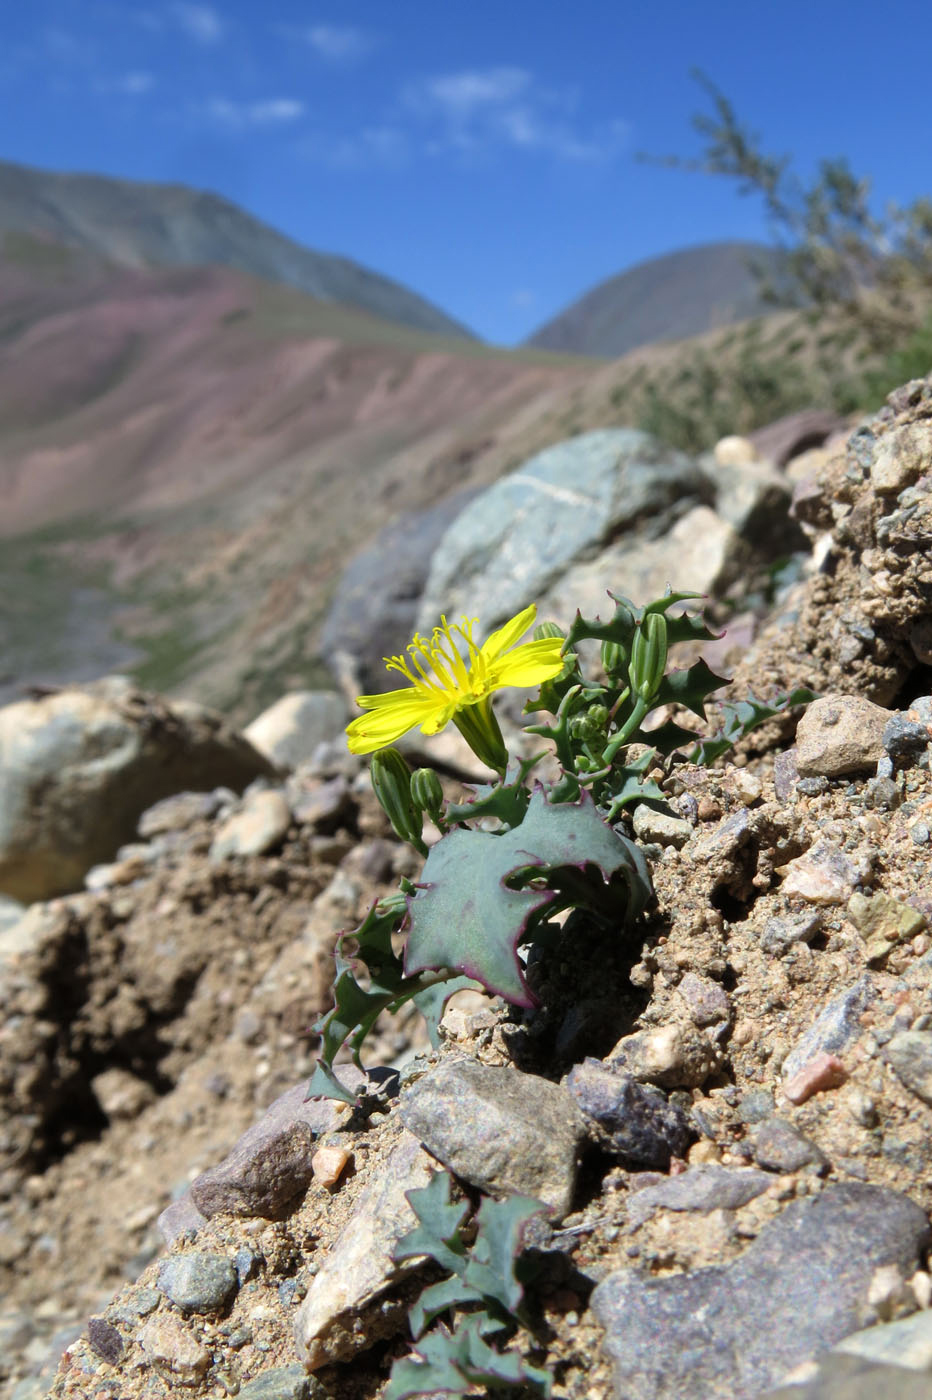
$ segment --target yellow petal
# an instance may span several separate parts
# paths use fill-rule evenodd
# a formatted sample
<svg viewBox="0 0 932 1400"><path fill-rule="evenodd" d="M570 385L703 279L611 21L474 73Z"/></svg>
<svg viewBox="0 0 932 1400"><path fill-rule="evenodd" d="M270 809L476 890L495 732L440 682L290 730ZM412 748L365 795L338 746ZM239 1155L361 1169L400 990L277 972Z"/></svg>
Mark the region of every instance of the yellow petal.
<svg viewBox="0 0 932 1400"><path fill-rule="evenodd" d="M490 679L494 688L513 686L521 688L536 685L557 675L563 669L565 658L560 654L563 643L562 638L546 638L538 641L532 641L516 648L507 655L496 661L490 671Z"/></svg>
<svg viewBox="0 0 932 1400"><path fill-rule="evenodd" d="M350 751L356 754L370 753L393 742L416 725L431 719L437 707L431 704L428 697L420 696L411 691L395 691L379 697L359 697L371 703L371 711L355 719L347 726L347 740Z"/></svg>
<svg viewBox="0 0 932 1400"><path fill-rule="evenodd" d="M518 614L489 636L480 648L480 654L485 661L491 664L514 644L532 624L536 617L536 605L532 604Z"/></svg>

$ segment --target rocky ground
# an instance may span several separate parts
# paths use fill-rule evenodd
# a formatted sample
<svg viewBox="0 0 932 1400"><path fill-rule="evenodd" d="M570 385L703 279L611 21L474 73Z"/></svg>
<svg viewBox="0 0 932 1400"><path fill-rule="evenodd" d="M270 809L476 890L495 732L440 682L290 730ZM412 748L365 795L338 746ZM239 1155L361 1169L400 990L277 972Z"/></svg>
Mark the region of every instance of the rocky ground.
<svg viewBox="0 0 932 1400"><path fill-rule="evenodd" d="M260 779L241 800L228 792L170 798L143 815L139 841L91 877L87 892L37 905L3 934L5 1015L0 1050L7 1158L0 1232L6 1302L0 1332L8 1395L127 1399L165 1395L376 1399L406 1342L404 1312L424 1280L387 1260L408 1190L444 1161L469 1193L526 1191L551 1205L530 1238L540 1269L532 1294L532 1325L514 1344L554 1375L554 1394L574 1400L789 1397L805 1400L912 1399L932 1394L932 1279L928 1266L932 1108L932 385L915 384L845 447L820 455L794 506L814 545L808 574L759 634L735 679L737 696L805 682L824 695L804 716L763 727L715 770L675 763L663 778L669 812L637 811L634 828L650 861L657 900L630 936L569 938L529 970L542 1007L526 1013L475 996L447 1010L439 1052L431 1053L416 1015L384 1023L369 1044L373 1064L395 1068L358 1110L301 1101L317 1045L307 1026L328 1001L333 939L417 862L388 836L362 767L331 748L284 780Z"/></svg>

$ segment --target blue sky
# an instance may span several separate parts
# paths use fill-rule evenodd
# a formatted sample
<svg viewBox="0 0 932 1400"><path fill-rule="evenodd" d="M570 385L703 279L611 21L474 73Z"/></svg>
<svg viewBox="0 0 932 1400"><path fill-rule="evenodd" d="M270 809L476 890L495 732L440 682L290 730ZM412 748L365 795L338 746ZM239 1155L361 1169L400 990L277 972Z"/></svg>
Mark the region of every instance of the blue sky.
<svg viewBox="0 0 932 1400"><path fill-rule="evenodd" d="M261 0L9 0L0 13L0 157L49 168L91 171L212 188L311 247L343 254L408 284L491 341L515 343L597 281L637 261L688 244L729 237L767 237L761 210L725 182L644 165L637 152L697 154L689 117L704 105L689 69L705 69L772 151L791 153L806 175L820 156L846 154L857 172L872 176L878 201L908 201L930 189L932 6L928 0L778 0L670 0L658 5L621 0Z"/></svg>

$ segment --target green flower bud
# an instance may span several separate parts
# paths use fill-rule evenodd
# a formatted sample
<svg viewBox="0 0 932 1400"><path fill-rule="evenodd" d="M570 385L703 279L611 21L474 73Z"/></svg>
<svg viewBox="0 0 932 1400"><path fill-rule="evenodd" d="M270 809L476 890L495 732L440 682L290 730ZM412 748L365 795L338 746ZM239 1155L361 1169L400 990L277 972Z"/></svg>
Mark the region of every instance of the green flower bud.
<svg viewBox="0 0 932 1400"><path fill-rule="evenodd" d="M566 632L556 623L552 621L545 621L538 624L535 628L533 634L534 640L541 640L558 638L562 639L566 639Z"/></svg>
<svg viewBox="0 0 932 1400"><path fill-rule="evenodd" d="M399 837L420 849L422 845L423 819L421 813L412 800L410 771L406 762L398 750L389 746L374 753L371 760L371 777L373 789L394 830Z"/></svg>
<svg viewBox="0 0 932 1400"><path fill-rule="evenodd" d="M411 775L410 786L410 793L413 804L433 817L442 811L444 800L442 785L436 772L429 768L419 768Z"/></svg>
<svg viewBox="0 0 932 1400"><path fill-rule="evenodd" d="M665 673L668 650L666 617L661 613L650 613L641 622L633 638L629 672L632 688L639 697L649 702L657 691Z"/></svg>
<svg viewBox="0 0 932 1400"><path fill-rule="evenodd" d="M611 677L617 677L623 674L627 666L628 660L628 653L626 648L618 641L607 640L602 643L601 650L601 657L602 665L607 675Z"/></svg>
<svg viewBox="0 0 932 1400"><path fill-rule="evenodd" d="M593 704L583 713L574 717L570 725L570 731L573 737L584 742L594 741L604 737L607 729L609 718L609 710L604 704Z"/></svg>

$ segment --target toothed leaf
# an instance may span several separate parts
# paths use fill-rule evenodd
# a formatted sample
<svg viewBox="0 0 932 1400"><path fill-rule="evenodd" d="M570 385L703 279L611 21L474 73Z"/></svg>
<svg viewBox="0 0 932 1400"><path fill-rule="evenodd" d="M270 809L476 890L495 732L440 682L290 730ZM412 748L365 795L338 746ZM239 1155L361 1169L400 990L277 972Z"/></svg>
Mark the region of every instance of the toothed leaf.
<svg viewBox="0 0 932 1400"><path fill-rule="evenodd" d="M587 793L575 803L549 804L541 787L532 795L522 824L500 835L460 828L443 837L430 851L416 895L408 899L410 931L405 954L405 971L409 976L428 969L449 968L462 972L517 1005L535 1005L517 956L517 947L532 915L546 907L555 892L546 884L549 871L562 867L597 866L605 882L617 873L627 887L629 918L637 917L652 892L646 865L638 847L613 831L601 818ZM514 889L508 882L516 873L531 867L539 869L542 886Z"/></svg>
<svg viewBox="0 0 932 1400"><path fill-rule="evenodd" d="M664 677L654 696L654 704L658 706L670 703L677 703L687 708L700 718L705 719L705 702L709 695L728 683L727 678L716 675L708 666L703 658L687 669L673 671Z"/></svg>
<svg viewBox="0 0 932 1400"><path fill-rule="evenodd" d="M472 1315L461 1320L453 1333L440 1327L418 1342L416 1355L395 1362L389 1382L384 1393L384 1400L409 1400L413 1397L441 1394L464 1397L472 1386L484 1386L487 1391L522 1385L529 1386L544 1397L551 1394L551 1377L542 1369L526 1365L516 1352L497 1352L482 1339L481 1315Z"/></svg>

